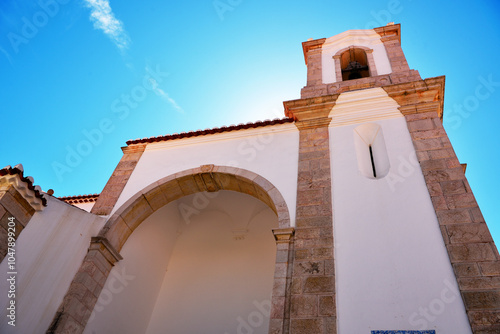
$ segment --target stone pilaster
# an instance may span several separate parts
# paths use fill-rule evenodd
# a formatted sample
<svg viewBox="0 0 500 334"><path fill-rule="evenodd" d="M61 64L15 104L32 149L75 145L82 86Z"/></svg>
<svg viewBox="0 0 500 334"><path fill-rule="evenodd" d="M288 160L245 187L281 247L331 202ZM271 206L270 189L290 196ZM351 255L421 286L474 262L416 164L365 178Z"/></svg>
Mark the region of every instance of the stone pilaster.
<svg viewBox="0 0 500 334"><path fill-rule="evenodd" d="M381 36L381 40L385 46L386 52L390 62L391 66L393 72L409 71L410 69L405 56L402 49L401 44L401 31L400 24L396 24L375 28L374 30Z"/></svg>
<svg viewBox="0 0 500 334"><path fill-rule="evenodd" d="M303 90L310 91L315 91L314 95L325 95L326 91L326 87L323 85L322 78L322 45L327 39L323 38L321 39L313 40L302 43L305 61L307 66L307 83Z"/></svg>
<svg viewBox="0 0 500 334"><path fill-rule="evenodd" d="M272 303L269 332L271 334L278 334L289 333L290 309L291 287L292 280L293 258L294 242L293 244L294 228L280 228L273 231L277 247L274 282L273 286Z"/></svg>
<svg viewBox="0 0 500 334"><path fill-rule="evenodd" d="M98 215L109 215L117 201L126 184L145 149L147 144L134 144L122 148L124 154L97 200L95 204L90 212Z"/></svg>
<svg viewBox="0 0 500 334"><path fill-rule="evenodd" d="M98 237L93 237L88 251L79 270L76 274L51 325L46 333L50 334L63 333L71 333L77 334L83 332L106 281L114 264L122 258L118 252L113 248L106 238Z"/></svg>
<svg viewBox="0 0 500 334"><path fill-rule="evenodd" d="M334 243L333 238L332 191L331 184L329 138L328 126L331 120L328 116L335 103L338 95L331 95L322 97L285 102L286 113L296 119L296 124L300 132L298 172L297 207L294 243L290 311L290 333L294 334L311 333L336 333L335 278L333 247Z"/></svg>
<svg viewBox="0 0 500 334"><path fill-rule="evenodd" d="M416 82L411 85L399 85L384 87L388 94L398 102L401 111L406 118L407 124L438 220L443 237L469 319L474 334L500 333L500 257L465 175L463 166L459 162L441 122L444 87L444 77L427 79L423 82Z"/></svg>

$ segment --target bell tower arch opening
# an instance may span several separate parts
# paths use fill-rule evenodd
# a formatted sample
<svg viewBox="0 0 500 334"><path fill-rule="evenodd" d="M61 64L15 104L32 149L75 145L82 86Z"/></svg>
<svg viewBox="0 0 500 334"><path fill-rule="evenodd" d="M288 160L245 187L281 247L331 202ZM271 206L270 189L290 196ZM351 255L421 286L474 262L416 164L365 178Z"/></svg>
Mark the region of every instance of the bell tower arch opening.
<svg viewBox="0 0 500 334"><path fill-rule="evenodd" d="M349 47L349 49L343 52L340 57L342 77L342 81L357 79L361 78L370 77L370 70L368 65L368 61L366 53L363 49L355 47Z"/></svg>

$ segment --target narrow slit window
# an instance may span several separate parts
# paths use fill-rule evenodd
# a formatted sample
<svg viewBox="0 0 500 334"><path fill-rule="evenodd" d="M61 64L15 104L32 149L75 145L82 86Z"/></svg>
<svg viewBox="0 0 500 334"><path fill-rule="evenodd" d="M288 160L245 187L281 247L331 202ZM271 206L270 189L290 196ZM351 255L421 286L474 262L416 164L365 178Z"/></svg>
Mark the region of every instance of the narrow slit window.
<svg viewBox="0 0 500 334"><path fill-rule="evenodd" d="M369 149L371 162L373 173L373 177L375 178L377 177L376 172L376 168L374 162L372 146L370 145L369 144Z"/></svg>
<svg viewBox="0 0 500 334"><path fill-rule="evenodd" d="M388 173L390 168L389 160L381 127L377 124L372 123L368 123L359 126L354 129L354 140L358 165L358 168L362 175L371 179L377 179L385 177Z"/></svg>

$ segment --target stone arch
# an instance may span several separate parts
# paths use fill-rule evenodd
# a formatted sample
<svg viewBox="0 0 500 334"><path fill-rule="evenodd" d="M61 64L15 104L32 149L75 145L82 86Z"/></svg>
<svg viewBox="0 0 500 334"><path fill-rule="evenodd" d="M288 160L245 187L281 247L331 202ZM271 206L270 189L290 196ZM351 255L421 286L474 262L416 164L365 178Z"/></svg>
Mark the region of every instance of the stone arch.
<svg viewBox="0 0 500 334"><path fill-rule="evenodd" d="M204 191L213 192L221 190L232 190L253 196L268 205L277 215L280 229L290 227L289 211L284 198L271 182L259 175L250 171L234 167L224 166L205 165L200 167L186 170L163 178L151 184L133 196L114 213L99 233L99 237L106 238L118 252L132 233L146 218L165 205L182 197Z"/></svg>
<svg viewBox="0 0 500 334"><path fill-rule="evenodd" d="M92 238L91 244L80 268L76 274L47 333L82 333L114 264L122 259L119 252L131 234L146 218L165 205L182 197L204 191L213 192L221 190L231 190L250 195L266 203L278 216L279 229L272 230L279 245L287 242L294 231L290 226L289 212L284 198L271 182L259 175L250 171L234 167L226 166L203 165L197 168L190 169L171 175L151 184L133 196L118 209L108 220L97 237ZM282 269L282 265L277 257L276 270ZM284 304L278 307L280 313L284 313ZM276 250L283 252L284 244ZM276 295L273 290L273 304Z"/></svg>
<svg viewBox="0 0 500 334"><path fill-rule="evenodd" d="M339 82L343 81L342 75L341 56L347 51L354 49L359 49L363 51L366 55L367 64L369 72L369 77L378 76L373 56L373 49L369 48L365 46L357 45L351 45L340 50L333 56L335 64L335 69L336 81Z"/></svg>

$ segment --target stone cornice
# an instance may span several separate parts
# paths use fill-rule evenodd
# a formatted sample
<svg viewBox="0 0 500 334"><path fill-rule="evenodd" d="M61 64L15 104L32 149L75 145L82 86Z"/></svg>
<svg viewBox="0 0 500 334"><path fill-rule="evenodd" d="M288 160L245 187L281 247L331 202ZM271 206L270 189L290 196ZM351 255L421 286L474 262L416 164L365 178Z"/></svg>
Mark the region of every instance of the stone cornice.
<svg viewBox="0 0 500 334"><path fill-rule="evenodd" d="M136 144L132 144L121 148L123 153L125 154L130 153L144 152L145 149L147 145L147 143L140 143Z"/></svg>
<svg viewBox="0 0 500 334"><path fill-rule="evenodd" d="M310 50L319 49L320 49L326 40L326 38L322 38L320 39L313 40L307 41L302 43L304 57L306 65L307 65L307 54Z"/></svg>
<svg viewBox="0 0 500 334"><path fill-rule="evenodd" d="M287 116L295 119L295 124L299 129L308 128L327 126L329 125L331 119L329 117L330 112L335 105L337 99L340 94L334 94L332 95L328 95L303 99L287 101L284 102L285 112Z"/></svg>
<svg viewBox="0 0 500 334"><path fill-rule="evenodd" d="M393 98L400 106L400 110L404 115L423 112L436 111L442 120L443 115L444 99L445 76L440 76L432 78L404 83L385 86L382 87L392 99Z"/></svg>
<svg viewBox="0 0 500 334"><path fill-rule="evenodd" d="M374 31L378 33L381 37L382 41L395 38L401 43L401 28L400 24L391 24L393 25L381 26L383 27L374 28Z"/></svg>

